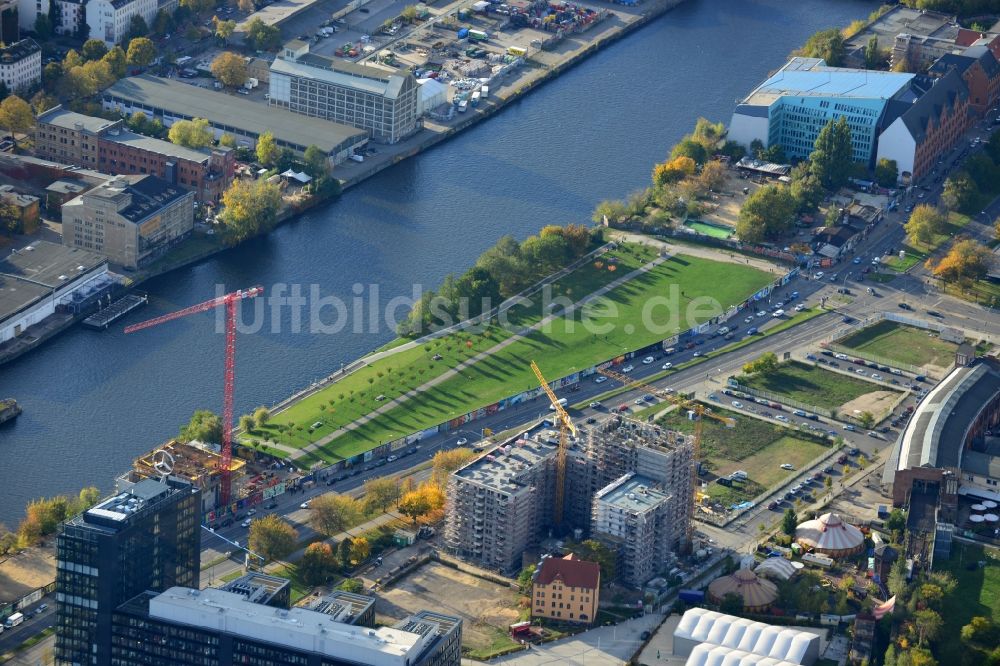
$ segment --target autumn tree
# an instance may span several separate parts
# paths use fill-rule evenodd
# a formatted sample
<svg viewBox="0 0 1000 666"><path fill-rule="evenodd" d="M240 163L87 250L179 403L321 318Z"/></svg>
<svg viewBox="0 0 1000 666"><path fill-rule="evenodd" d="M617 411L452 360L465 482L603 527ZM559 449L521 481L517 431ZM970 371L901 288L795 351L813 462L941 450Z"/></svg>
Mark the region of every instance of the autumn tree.
<svg viewBox="0 0 1000 666"><path fill-rule="evenodd" d="M283 559L296 550L298 539L298 532L288 523L274 514L269 514L251 521L248 541L249 549L269 561Z"/></svg>
<svg viewBox="0 0 1000 666"><path fill-rule="evenodd" d="M708 157L708 152L703 144L692 137L686 137L676 144L671 151L670 156L670 161L681 157L688 157L698 164L702 164L706 162Z"/></svg>
<svg viewBox="0 0 1000 666"><path fill-rule="evenodd" d="M926 204L922 204L915 207L904 227L910 242L914 244L928 245L932 243L936 235L942 233L945 223L945 217L933 206Z"/></svg>
<svg viewBox="0 0 1000 666"><path fill-rule="evenodd" d="M759 188L746 199L741 208L736 227L736 235L743 241L754 243L771 238L776 238L791 229L795 217L796 203L788 188L783 185L766 185Z"/></svg>
<svg viewBox="0 0 1000 666"><path fill-rule="evenodd" d="M661 187L681 180L686 177L694 174L696 170L696 164L694 160L686 156L680 156L664 163L658 164L654 167L652 178L655 185Z"/></svg>
<svg viewBox="0 0 1000 666"><path fill-rule="evenodd" d="M960 633L962 641L987 646L1000 644L1000 627L987 617L981 616L974 616L968 623L962 627Z"/></svg>
<svg viewBox="0 0 1000 666"><path fill-rule="evenodd" d="M934 275L947 281L966 283L984 278L988 273L993 263L994 255L987 247L972 239L963 239L955 242L946 256L941 259L932 269Z"/></svg>
<svg viewBox="0 0 1000 666"><path fill-rule="evenodd" d="M774 372L779 368L779 361L777 355L773 352L766 352L753 361L744 364L743 369L744 374L765 376Z"/></svg>
<svg viewBox="0 0 1000 666"><path fill-rule="evenodd" d="M439 486L432 482L424 482L417 489L404 493L398 505L399 512L410 518L415 525L418 519L442 507L444 503L444 496Z"/></svg>
<svg viewBox="0 0 1000 666"><path fill-rule="evenodd" d="M124 77L127 72L127 56L125 52L120 46L116 45L105 54L102 59L108 66L112 75L117 79Z"/></svg>
<svg viewBox="0 0 1000 666"><path fill-rule="evenodd" d="M246 26L246 41L249 46L255 50L267 51L278 47L281 42L280 30L276 27L265 24L259 17L254 17Z"/></svg>
<svg viewBox="0 0 1000 666"><path fill-rule="evenodd" d="M974 212L979 193L977 187L968 173L962 171L946 179L944 185L941 196L941 202L949 209L969 213Z"/></svg>
<svg viewBox="0 0 1000 666"><path fill-rule="evenodd" d="M356 525L364 513L361 504L351 496L328 493L310 500L310 524L318 532L328 537L333 537Z"/></svg>
<svg viewBox="0 0 1000 666"><path fill-rule="evenodd" d="M222 421L216 414L207 410L196 410L188 424L181 429L178 438L185 443L193 441L198 441L204 443L220 443L222 439Z"/></svg>
<svg viewBox="0 0 1000 666"><path fill-rule="evenodd" d="M235 148L237 145L237 139L233 134L223 133L219 139L219 145L223 147L231 148Z"/></svg>
<svg viewBox="0 0 1000 666"><path fill-rule="evenodd" d="M337 566L337 559L330 544L323 542L316 542L309 545L305 550L302 556L296 564L297 572L305 583L309 585L319 585L326 581L334 572Z"/></svg>
<svg viewBox="0 0 1000 666"><path fill-rule="evenodd" d="M228 42L235 30L236 26L236 21L231 19L229 20L220 20L216 15L213 19L215 30L215 35L225 44ZM214 62L213 65L213 75L214 73Z"/></svg>
<svg viewBox="0 0 1000 666"><path fill-rule="evenodd" d="M254 410L253 418L257 428L263 428L269 421L271 414L269 409L265 406L261 406Z"/></svg>
<svg viewBox="0 0 1000 666"><path fill-rule="evenodd" d="M221 217L232 242L238 243L272 228L276 222L281 203L281 192L277 185L263 180L248 181L236 179L224 193L222 201L224 206Z"/></svg>
<svg viewBox="0 0 1000 666"><path fill-rule="evenodd" d="M239 428L245 433L250 433L255 430L255 422L252 415L245 414L239 417Z"/></svg>
<svg viewBox="0 0 1000 666"><path fill-rule="evenodd" d="M262 133L257 140L256 149L256 155L259 162L266 166L273 166L280 154L280 150L272 132L269 130Z"/></svg>
<svg viewBox="0 0 1000 666"><path fill-rule="evenodd" d="M194 149L198 149L211 145L214 139L214 134L207 119L197 118L193 120L178 120L171 125L168 135L169 140L174 144Z"/></svg>
<svg viewBox="0 0 1000 666"><path fill-rule="evenodd" d="M98 60L104 57L107 53L108 49L104 42L99 39L92 38L85 41L80 52L82 56L86 61Z"/></svg>
<svg viewBox="0 0 1000 666"><path fill-rule="evenodd" d="M719 192L725 184L727 179L727 170L725 166L722 162L713 160L706 163L698 175L698 183L705 191Z"/></svg>
<svg viewBox="0 0 1000 666"><path fill-rule="evenodd" d="M897 184L899 175L897 161L886 158L880 158L876 164L874 176L877 183L884 188L894 188Z"/></svg>
<svg viewBox="0 0 1000 666"><path fill-rule="evenodd" d="M212 61L211 70L214 77L228 87L236 87L241 86L247 81L247 69L245 59L234 53L228 51L220 54Z"/></svg>
<svg viewBox="0 0 1000 666"><path fill-rule="evenodd" d="M399 487L395 478L391 477L374 477L364 482L363 486L364 500L367 511L372 512L377 509L384 512L390 506L399 500L401 495Z"/></svg>
<svg viewBox="0 0 1000 666"><path fill-rule="evenodd" d="M828 66L837 67L842 64L845 54L845 41L841 30L837 28L831 28L813 33L799 51L799 55L811 58L823 58Z"/></svg>
<svg viewBox="0 0 1000 666"><path fill-rule="evenodd" d="M350 559L351 563L356 565L362 563L369 557L371 550L370 545L366 537L361 536L356 538L351 542L350 555Z"/></svg>
<svg viewBox="0 0 1000 666"><path fill-rule="evenodd" d="M254 2L254 0L238 0L237 6L240 11L246 13L253 13L256 9Z"/></svg>
<svg viewBox="0 0 1000 666"><path fill-rule="evenodd" d="M21 98L16 95L10 95L0 102L0 126L10 132L12 136L16 141L15 133L25 134L34 124L34 118L30 105Z"/></svg>
<svg viewBox="0 0 1000 666"><path fill-rule="evenodd" d="M129 66L142 67L146 67L152 63L157 57L155 47L152 41L145 37L135 37L129 41L126 53L126 61Z"/></svg>
<svg viewBox="0 0 1000 666"><path fill-rule="evenodd" d="M475 456L475 452L469 448L461 447L451 449L437 451L432 459L432 466L435 476L445 478L452 472L463 466L467 463Z"/></svg>
<svg viewBox="0 0 1000 666"><path fill-rule="evenodd" d="M625 204L620 200L604 200L596 206L592 215L592 221L599 224L603 222L604 218L608 220L609 224L614 225L622 222L626 219L628 214Z"/></svg>

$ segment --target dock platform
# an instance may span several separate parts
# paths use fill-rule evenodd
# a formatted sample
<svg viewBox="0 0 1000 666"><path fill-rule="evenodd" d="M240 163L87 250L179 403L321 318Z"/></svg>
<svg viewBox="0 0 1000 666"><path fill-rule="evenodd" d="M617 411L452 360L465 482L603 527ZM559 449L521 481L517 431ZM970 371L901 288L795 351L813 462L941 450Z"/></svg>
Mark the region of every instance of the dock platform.
<svg viewBox="0 0 1000 666"><path fill-rule="evenodd" d="M82 321L84 326L98 330L106 330L109 326L120 318L132 311L144 305L148 302L148 294L128 294L107 307L89 316Z"/></svg>

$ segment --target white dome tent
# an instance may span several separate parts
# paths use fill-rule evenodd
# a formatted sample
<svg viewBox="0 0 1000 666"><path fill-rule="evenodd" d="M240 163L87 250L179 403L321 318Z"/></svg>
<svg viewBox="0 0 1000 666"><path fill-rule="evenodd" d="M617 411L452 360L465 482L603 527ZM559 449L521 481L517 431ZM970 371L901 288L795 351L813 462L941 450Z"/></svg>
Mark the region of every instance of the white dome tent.
<svg viewBox="0 0 1000 666"><path fill-rule="evenodd" d="M776 580L780 580L784 581L790 579L798 570L792 562L782 557L771 557L758 564L754 571L757 575Z"/></svg>
<svg viewBox="0 0 1000 666"><path fill-rule="evenodd" d="M864 536L858 528L845 522L836 513L827 513L816 519L803 522L796 527L795 538L798 543L819 553L835 558L848 556L860 551L864 545Z"/></svg>

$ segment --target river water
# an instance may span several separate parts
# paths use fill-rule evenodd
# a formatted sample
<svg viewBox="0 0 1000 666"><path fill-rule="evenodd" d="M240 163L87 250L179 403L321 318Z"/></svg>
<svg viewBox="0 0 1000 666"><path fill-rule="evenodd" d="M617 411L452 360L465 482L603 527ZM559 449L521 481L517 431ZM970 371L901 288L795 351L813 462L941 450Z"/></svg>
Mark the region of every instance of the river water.
<svg viewBox="0 0 1000 666"><path fill-rule="evenodd" d="M503 233L523 238L547 224L586 221L598 200L623 196L648 182L652 167L700 116L728 122L733 105L814 31L866 16L878 3L867 0L692 0L597 54L480 125L351 189L339 202L208 261L147 283L151 304L128 319L129 323L212 298L222 286L228 290L249 286L298 285L304 296L340 297L350 307L357 288L370 303L370 286L377 283L383 303L394 296L411 294L414 283L434 288L447 272L461 272ZM15 396L25 409L19 420L0 429L0 521L14 527L27 500L94 484L107 491L132 458L174 434L196 408L221 409L223 339L214 316L204 313L125 337L119 328L100 333L79 329L63 334L40 350L0 369L0 397ZM279 400L394 337L388 326L370 326L367 313L340 332L310 333L309 305L293 318L291 308L264 307L265 326L238 339L236 414Z"/></svg>

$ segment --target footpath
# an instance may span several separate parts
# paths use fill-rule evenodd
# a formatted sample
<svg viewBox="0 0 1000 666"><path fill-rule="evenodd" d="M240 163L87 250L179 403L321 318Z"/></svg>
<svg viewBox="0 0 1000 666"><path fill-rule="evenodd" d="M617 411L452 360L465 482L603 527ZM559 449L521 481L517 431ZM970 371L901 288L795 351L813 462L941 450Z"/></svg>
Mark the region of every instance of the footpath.
<svg viewBox="0 0 1000 666"><path fill-rule="evenodd" d="M559 313L547 315L534 325L523 328L507 339L491 348L479 353L438 376L392 400L366 415L336 430L292 454L290 458L294 460L320 449L335 439L402 405L407 401L441 384L458 375L465 369L520 341L525 336L535 331L543 329L557 319L570 316L578 309L618 287L649 271L667 260L667 256L661 256L648 263L596 290Z"/></svg>

